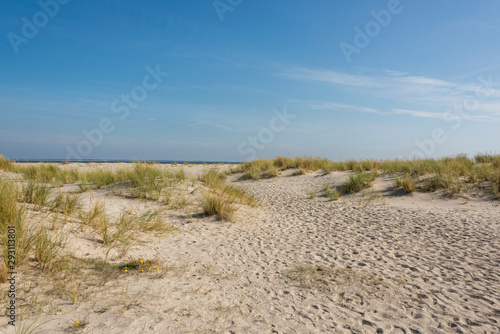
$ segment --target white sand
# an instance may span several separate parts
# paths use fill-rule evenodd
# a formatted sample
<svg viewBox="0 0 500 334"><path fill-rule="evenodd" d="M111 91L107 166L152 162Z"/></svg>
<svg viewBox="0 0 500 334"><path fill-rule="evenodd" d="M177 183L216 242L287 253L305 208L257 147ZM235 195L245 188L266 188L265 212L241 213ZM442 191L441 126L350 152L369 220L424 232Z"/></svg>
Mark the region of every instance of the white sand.
<svg viewBox="0 0 500 334"><path fill-rule="evenodd" d="M44 326L48 333L60 332L84 319L87 323L80 333L408 333L500 333L500 241L499 236L500 202L483 199L446 199L430 194L393 196L391 177L380 177L373 188L385 195L383 200L359 195L348 196L332 203L323 197L309 198L306 193L313 188L319 192L323 184L340 185L349 173L336 172L328 175L316 173L306 175L235 183L254 195L262 205L257 208L241 207L235 223L222 223L213 218L187 218L185 212L169 211L166 218L180 230L167 236L144 235L145 242L132 247L126 256L160 259L169 268L162 277L154 279L149 275L134 274L87 291L87 296L74 305L55 299L53 314L41 316L40 321L48 321ZM105 198L108 212L116 214L130 205L131 200L107 195L104 191L96 191L93 196ZM71 247L80 256L103 256L91 241L76 236ZM182 167L195 174L203 167ZM6 318L0 318L1 329L5 329Z"/></svg>

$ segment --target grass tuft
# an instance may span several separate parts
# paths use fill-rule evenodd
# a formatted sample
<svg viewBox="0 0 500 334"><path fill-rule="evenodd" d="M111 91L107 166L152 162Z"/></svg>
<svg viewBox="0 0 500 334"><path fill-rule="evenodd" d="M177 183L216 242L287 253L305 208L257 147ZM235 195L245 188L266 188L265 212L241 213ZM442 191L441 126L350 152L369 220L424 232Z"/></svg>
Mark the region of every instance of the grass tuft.
<svg viewBox="0 0 500 334"><path fill-rule="evenodd" d="M331 201L338 200L341 194L340 193L335 187L334 189L330 190L325 193L329 200Z"/></svg>
<svg viewBox="0 0 500 334"><path fill-rule="evenodd" d="M37 211L41 210L41 208L47 205L50 187L44 184L41 184L34 181L29 181L27 185L23 188L23 192L22 201L26 203L34 204L34 210Z"/></svg>
<svg viewBox="0 0 500 334"><path fill-rule="evenodd" d="M222 194L214 194L207 191L203 195L201 202L202 209L204 214L210 216L217 216L220 220L225 221L234 221L234 216L236 208L229 199Z"/></svg>
<svg viewBox="0 0 500 334"><path fill-rule="evenodd" d="M34 241L35 249L34 258L39 264L42 270L51 270L53 265L58 259L61 255L62 247L61 247L64 243L63 237L55 238L49 236L48 232L41 227L35 234L36 236Z"/></svg>
<svg viewBox="0 0 500 334"><path fill-rule="evenodd" d="M16 166L11 161L0 154L0 170L7 171L14 171L16 170Z"/></svg>
<svg viewBox="0 0 500 334"><path fill-rule="evenodd" d="M395 188L402 188L405 192L406 193L413 193L416 189L416 184L415 180L410 174L406 173L403 177L397 177L395 183Z"/></svg>
<svg viewBox="0 0 500 334"><path fill-rule="evenodd" d="M348 181L343 184L342 187L343 192L348 193L356 193L366 188L371 187L374 181L378 175L375 173L365 173L359 172L355 175L350 175Z"/></svg>

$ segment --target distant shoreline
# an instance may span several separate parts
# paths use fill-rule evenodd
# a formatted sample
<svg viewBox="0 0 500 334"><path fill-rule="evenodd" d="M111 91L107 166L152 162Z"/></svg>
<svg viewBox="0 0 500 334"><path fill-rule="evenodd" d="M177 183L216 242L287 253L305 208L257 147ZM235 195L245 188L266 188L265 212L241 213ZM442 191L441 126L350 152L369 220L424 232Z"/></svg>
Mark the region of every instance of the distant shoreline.
<svg viewBox="0 0 500 334"><path fill-rule="evenodd" d="M77 163L134 163L139 161L147 163L168 164L231 164L240 164L243 162L212 161L195 161L173 160L137 160L139 159L131 160L119 160L89 159L75 160L53 159L12 159L13 162L20 163Z"/></svg>

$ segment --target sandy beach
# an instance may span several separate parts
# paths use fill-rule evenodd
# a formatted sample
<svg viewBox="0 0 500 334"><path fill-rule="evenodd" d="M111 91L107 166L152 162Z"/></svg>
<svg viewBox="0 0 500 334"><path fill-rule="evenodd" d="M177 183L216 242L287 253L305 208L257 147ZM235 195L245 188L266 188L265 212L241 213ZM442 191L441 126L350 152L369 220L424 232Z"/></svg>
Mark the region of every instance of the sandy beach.
<svg viewBox="0 0 500 334"><path fill-rule="evenodd" d="M258 206L239 205L234 222L223 222L213 217L204 217L194 204L181 209L167 208L161 217L173 227L172 232L160 235L153 232L141 232L129 247L111 249L108 259L112 264L132 259L155 259L155 266L145 271L121 272L104 283L79 277L63 284L67 287L74 285L73 298L53 290L64 290L49 272L40 272L32 261L20 270L17 282L18 303L25 322L34 319L46 332L117 333L498 333L500 329L499 202L477 197L447 199L435 193L415 193L409 196L393 189L394 176L381 176L374 183L371 192L342 196L336 202L319 195L322 185L339 186L351 172L311 173L295 176L288 170L275 178L238 182L239 174L231 175L226 182L244 190L256 198ZM140 212L159 206L156 202L128 198L108 189L97 189L78 195L84 206L90 207L91 201L103 201L109 216L116 217L131 207ZM105 258L105 250L88 231L74 228L77 223L67 223L61 228L70 231L65 252L81 259ZM187 176L196 176L211 166L164 166L160 168L184 169ZM42 212L30 212L30 223L35 224L45 219ZM198 192L196 186L187 184L184 189L194 200ZM0 329L9 330L7 317L0 317ZM70 164L62 167L84 170L90 166ZM76 185L64 185L61 190L67 192L76 190ZM113 164L104 168L128 168L126 164ZM313 198L307 193L313 190L319 194ZM216 166L223 171L229 166Z"/></svg>

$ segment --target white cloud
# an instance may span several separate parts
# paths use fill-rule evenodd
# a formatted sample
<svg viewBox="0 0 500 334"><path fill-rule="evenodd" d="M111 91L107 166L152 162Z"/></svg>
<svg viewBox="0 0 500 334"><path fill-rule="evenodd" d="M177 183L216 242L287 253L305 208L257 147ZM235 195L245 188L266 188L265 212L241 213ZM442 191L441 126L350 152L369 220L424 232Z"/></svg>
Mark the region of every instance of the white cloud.
<svg viewBox="0 0 500 334"><path fill-rule="evenodd" d="M309 81L315 81L331 83L335 84L352 86L361 87L381 87L384 85L374 78L366 76L358 75L353 75L344 73L322 70L314 70L295 68L280 74L282 76L294 79Z"/></svg>
<svg viewBox="0 0 500 334"><path fill-rule="evenodd" d="M487 96L483 95L478 100L476 93L481 86L479 79L476 83L468 84L463 84L430 77L409 75L403 72L387 70L372 72L367 75L350 74L325 70L315 70L300 68L293 68L279 75L292 79L328 84L338 91L348 86L350 95L343 99L348 102L352 97L353 89L357 99L362 98L366 103L370 103L370 107L364 107L338 101L309 101L308 106L309 110L329 110L367 112L383 115L392 115L397 114L423 118L444 119L446 114L453 111L456 105L473 105L469 102L479 102L479 108L470 111L469 120L482 121L489 120L498 122L498 117L492 116L500 116L500 89L488 87L488 91L483 87L482 93L488 92ZM390 111L381 112L376 107L391 105Z"/></svg>

